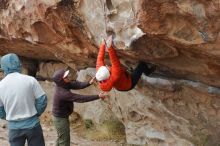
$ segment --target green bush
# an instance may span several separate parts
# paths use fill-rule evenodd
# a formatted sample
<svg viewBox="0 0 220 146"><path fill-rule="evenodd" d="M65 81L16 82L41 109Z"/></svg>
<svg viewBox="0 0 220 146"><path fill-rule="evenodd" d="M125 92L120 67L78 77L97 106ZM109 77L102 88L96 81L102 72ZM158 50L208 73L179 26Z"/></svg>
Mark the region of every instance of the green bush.
<svg viewBox="0 0 220 146"><path fill-rule="evenodd" d="M90 129L90 128L94 127L94 125L91 119L86 119L84 120L84 124L86 128L86 129Z"/></svg>

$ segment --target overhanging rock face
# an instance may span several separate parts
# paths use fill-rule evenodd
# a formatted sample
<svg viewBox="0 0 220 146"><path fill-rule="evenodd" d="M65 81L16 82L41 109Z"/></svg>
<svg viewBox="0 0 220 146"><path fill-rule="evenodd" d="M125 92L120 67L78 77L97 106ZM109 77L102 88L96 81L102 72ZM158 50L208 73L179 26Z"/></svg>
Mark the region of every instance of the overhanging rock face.
<svg viewBox="0 0 220 146"><path fill-rule="evenodd" d="M80 69L88 67L95 67L96 58L101 38L111 34L115 37L114 42L123 65L135 67L135 64L140 60L152 62L158 65L157 75L169 78L175 78L201 82L208 86L214 86L217 91L220 86L220 52L219 48L220 44L220 0L195 0L193 1L187 0L91 0L10 0L0 0L0 54L3 55L10 52L16 53L23 57L46 62L51 61L62 62L74 69ZM195 142L189 138L179 133L174 136L168 135L176 140L180 139L184 141L184 136L187 141ZM164 136L151 129L151 133L145 132L147 138L157 134L163 141ZM212 99L208 92L205 92L207 95L204 100L205 109L209 107L209 103L208 99ZM214 113L215 117L219 118L219 107L216 105L210 113ZM179 127L188 125L186 123L176 122ZM216 127L214 129L219 126L219 119L214 122ZM209 136L213 138L219 133L211 130L214 136ZM147 96L138 89L137 93L143 96ZM145 127L138 133L141 133L149 128ZM143 111L136 110L133 114L140 113ZM184 93L181 97L192 96ZM149 141L146 137L143 142ZM125 96L131 96L130 92ZM139 104L135 104L136 107L140 107ZM123 123L129 123L129 119ZM164 124L159 122L158 125ZM195 102L196 100L187 102Z"/></svg>
<svg viewBox="0 0 220 146"><path fill-rule="evenodd" d="M146 0L136 1L124 0L122 1L110 0L104 1L85 1L81 2L79 9L84 19L85 24L89 30L89 36L95 40L96 44L98 44L100 37L110 33L115 35L115 44L117 48L126 51L120 51L123 58L129 58L127 61L141 60L152 61L162 66L164 73L178 77L201 81L219 87L219 82L217 79L219 75L219 61L218 57L219 35L219 10L220 12L219 1L196 1L192 2L187 0L183 1L162 1Z"/></svg>
<svg viewBox="0 0 220 146"><path fill-rule="evenodd" d="M15 52L22 56L32 58L44 60L59 60L73 67L82 68L88 66L95 66L95 59L97 54L98 46L102 37L106 37L107 33L115 35L115 44L119 50L119 55L126 65L131 65L140 60L150 61L160 65L160 71L166 75L200 81L215 86L220 87L220 81L217 79L220 73L219 68L219 48L220 39L219 28L220 18L219 1L212 0L208 1L192 1L187 0L179 1L178 0L172 1L142 0L138 1L134 0L96 0L90 1L80 0L74 1L68 0L35 1L31 0L27 1L17 1L13 0L7 1L1 1L0 30L0 43L1 55L10 52Z"/></svg>

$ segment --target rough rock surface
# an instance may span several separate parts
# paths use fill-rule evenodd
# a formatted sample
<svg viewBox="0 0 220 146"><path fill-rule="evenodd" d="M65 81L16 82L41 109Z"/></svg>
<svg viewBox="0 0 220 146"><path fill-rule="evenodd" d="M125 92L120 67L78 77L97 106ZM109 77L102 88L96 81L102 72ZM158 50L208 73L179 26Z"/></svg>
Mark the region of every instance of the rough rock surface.
<svg viewBox="0 0 220 146"><path fill-rule="evenodd" d="M220 142L218 137L220 132L219 130L220 118L219 114L220 108L219 104L220 102L218 89L211 87L205 85L197 82L193 82L185 80L171 80L142 76L142 80L135 89L128 92L119 92L113 89L110 93L110 98L104 102L93 104L95 103L76 104L75 109L81 115L85 118L91 118L95 122L102 120L104 116L100 115L106 115L113 112L114 114L125 126L127 142L133 144L167 146L189 146L198 145L217 146ZM80 71L78 76L78 80L84 81L90 76L95 73L95 69L88 68L88 69ZM85 90L78 93L83 94L94 94L94 90ZM98 105L103 104L102 108ZM109 104L111 108L109 110ZM106 111L111 110L111 112Z"/></svg>
<svg viewBox="0 0 220 146"><path fill-rule="evenodd" d="M127 141L132 144L185 145L216 145L220 143L218 140L219 134L220 119L219 92L220 83L219 79L220 71L220 0L214 0L124 0L36 0L0 0L0 54L3 55L10 52L14 52L20 55L26 62L27 73L49 79L54 70L61 67L76 69L80 69L90 67L95 67L96 58L101 37L106 37L109 33L115 36L115 45L117 49L123 65L134 67L139 60L148 61L157 64L158 68L154 76L159 78L145 78L146 83L153 86L146 86L143 82L134 90L124 93L112 91L110 101L107 102L112 103L112 110L116 117L120 119L126 127ZM87 92L93 93L98 91L94 88ZM63 61L64 66L55 64ZM104 109L99 115L103 115ZM98 116L96 122L100 121ZM90 116L93 114L86 114Z"/></svg>
<svg viewBox="0 0 220 146"><path fill-rule="evenodd" d="M220 43L220 35L219 31L220 21L220 4L219 0L208 0L210 1L200 0L193 1L185 0L174 0L176 1L166 0L161 1L155 0L142 0L138 1L132 0L95 0L91 1L79 0L64 0L36 1L32 0L26 1L19 0L19 1L12 0L6 1L2 0L0 11L0 42L1 55L10 52L15 52L22 56L39 60L59 60L66 63L73 68L83 68L86 66L95 66L95 59L100 41L101 37L106 37L107 33L115 35L115 44L119 50L121 58L124 60L125 64L131 66L139 60L151 61L159 65L161 73L171 76L196 80L215 86L220 87L220 82L218 81L219 71L219 54L218 47Z"/></svg>

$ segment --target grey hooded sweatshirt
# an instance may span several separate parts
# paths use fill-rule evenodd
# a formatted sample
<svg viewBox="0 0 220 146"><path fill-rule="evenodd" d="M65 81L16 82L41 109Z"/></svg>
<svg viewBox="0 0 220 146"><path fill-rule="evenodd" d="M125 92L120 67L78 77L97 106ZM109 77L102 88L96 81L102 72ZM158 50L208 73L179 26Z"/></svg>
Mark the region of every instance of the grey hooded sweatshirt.
<svg viewBox="0 0 220 146"><path fill-rule="evenodd" d="M65 83L62 77L63 77L65 71L63 70L59 70L55 72L53 76L53 80L56 84L53 99L53 107L52 112L53 116L58 117L64 118L68 118L68 117L73 111L74 106L74 102L78 102L80 103L87 102L99 99L99 96L97 95L81 95L73 93L69 90L74 89L82 89L87 87L90 86L89 82L84 82L74 81L69 83Z"/></svg>

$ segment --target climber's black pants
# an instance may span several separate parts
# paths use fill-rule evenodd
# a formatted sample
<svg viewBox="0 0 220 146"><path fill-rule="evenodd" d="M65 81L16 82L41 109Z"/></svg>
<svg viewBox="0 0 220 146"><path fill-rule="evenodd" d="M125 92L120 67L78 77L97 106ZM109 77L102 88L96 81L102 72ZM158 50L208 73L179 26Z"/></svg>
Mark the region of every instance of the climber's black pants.
<svg viewBox="0 0 220 146"><path fill-rule="evenodd" d="M151 71L150 68L147 66L148 65L143 62L139 62L139 63L135 69L131 74L132 85L130 90L134 88L139 80L143 72L145 75L150 75L152 73L152 69Z"/></svg>

